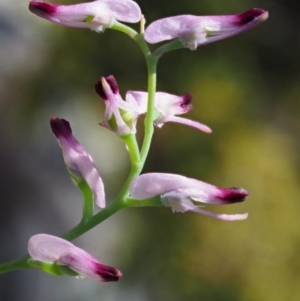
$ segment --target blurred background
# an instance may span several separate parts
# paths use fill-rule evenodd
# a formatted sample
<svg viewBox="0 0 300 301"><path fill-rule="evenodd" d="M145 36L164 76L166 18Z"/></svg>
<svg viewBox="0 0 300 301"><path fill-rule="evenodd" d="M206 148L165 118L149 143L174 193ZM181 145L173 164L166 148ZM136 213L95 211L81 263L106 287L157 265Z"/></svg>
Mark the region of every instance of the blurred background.
<svg viewBox="0 0 300 301"><path fill-rule="evenodd" d="M224 222L192 213L174 214L167 208L154 208L123 210L74 242L106 264L118 267L124 273L119 283L100 283L90 280L77 280L71 277L52 277L39 271L18 271L0 276L0 301L7 301L64 301L94 300L113 301L183 301L263 301L300 300L300 230L299 225L300 203L300 68L299 2L290 0L241 0L237 1L209 0L198 1L140 0L139 4L149 23L156 19L179 14L211 15L218 14L233 14L254 7L259 7L269 11L270 16L268 21L238 36L190 51L186 49L171 52L160 60L158 71L158 90L179 94L190 92L194 96L193 109L185 116L208 124L214 131L210 136L190 128L170 123L157 130L144 172L163 172L176 173L225 187L238 186L248 190L250 195L245 203L219 208L207 208L213 211L232 213L249 212L249 220L241 222ZM146 90L146 71L144 59L137 45L123 34L110 30L101 35L88 30L58 26L28 12L28 2L23 0L0 0L0 188L1 192L0 213L0 263L15 259L27 253L27 240L36 233L61 235L79 222L81 215L81 196L67 175L60 150L49 125L49 119L55 114L70 121L76 137L92 155L104 180L108 203L113 200L124 182L129 170L127 153L118 137L97 125L103 120L104 104L94 91L94 85L100 76L113 74L117 78L123 96L128 89ZM140 138L143 125L140 120Z"/></svg>

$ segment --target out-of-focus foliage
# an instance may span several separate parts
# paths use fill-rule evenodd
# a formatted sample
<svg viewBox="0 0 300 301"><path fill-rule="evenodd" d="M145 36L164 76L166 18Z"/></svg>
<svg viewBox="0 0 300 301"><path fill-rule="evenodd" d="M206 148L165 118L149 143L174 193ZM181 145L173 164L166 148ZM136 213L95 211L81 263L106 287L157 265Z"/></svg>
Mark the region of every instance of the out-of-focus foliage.
<svg viewBox="0 0 300 301"><path fill-rule="evenodd" d="M43 300L100 300L225 301L296 301L300 299L300 229L299 225L300 203L300 84L299 6L297 1L207 0L199 1L139 0L139 4L149 23L155 19L178 14L230 14L257 7L270 11L269 20L248 32L230 39L202 47L193 52L185 49L170 53L159 61L158 89L176 94L191 92L194 97L193 109L188 115L211 126L214 134L206 135L189 128L170 123L157 130L145 171L171 172L193 177L221 186L242 186L251 193L245 203L225 208L229 212L249 212L249 219L243 222L227 223L190 213L174 214L167 208L129 210L119 213L75 242L105 263L119 267L124 276L119 283L105 284L65 277L55 278L33 271L21 271L1 276L0 301ZM59 148L48 125L51 115L55 114L70 121L75 135L94 157L105 182L109 202L117 193L128 173L127 153L119 139L97 125L103 118L104 105L93 89L94 84L100 76L113 74L117 78L122 94L128 89L146 90L146 70L143 57L134 42L120 33L109 30L102 34L80 29L61 27L38 18L28 12L26 0L1 0L0 5L0 93L1 117L0 138L1 195L0 210L1 261L11 260L26 253L26 244L30 236L37 233L61 234L77 223L80 216L81 204L80 195L67 176Z"/></svg>

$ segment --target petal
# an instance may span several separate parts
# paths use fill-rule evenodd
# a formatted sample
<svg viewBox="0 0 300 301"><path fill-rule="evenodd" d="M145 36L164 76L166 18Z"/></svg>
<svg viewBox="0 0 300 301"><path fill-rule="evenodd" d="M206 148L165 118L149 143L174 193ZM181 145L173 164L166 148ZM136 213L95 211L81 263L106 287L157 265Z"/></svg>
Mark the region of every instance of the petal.
<svg viewBox="0 0 300 301"><path fill-rule="evenodd" d="M147 42L153 44L161 42L167 40L175 39L180 37L180 33L184 28L188 28L191 23L196 23L200 17L191 15L181 15L179 16L169 17L157 20L152 23L146 28L144 36Z"/></svg>
<svg viewBox="0 0 300 301"><path fill-rule="evenodd" d="M206 133L212 133L212 130L207 126L199 122L184 118L175 116L169 116L165 118L160 118L154 122L159 127L160 127L166 122L172 122L186 125L197 129Z"/></svg>
<svg viewBox="0 0 300 301"><path fill-rule="evenodd" d="M202 209L197 206L194 205L189 199L184 197L182 199L182 194L179 192L169 192L171 193L167 193L161 197L161 200L164 206L169 207L171 207L172 211L175 212L179 212L184 213L188 211L190 211L201 214L205 215L218 219L227 221L231 221L242 220L247 219L248 215L247 213L241 214L232 214L234 215L221 214L210 212Z"/></svg>
<svg viewBox="0 0 300 301"><path fill-rule="evenodd" d="M132 197L136 199L141 200L147 199L158 195L162 195L168 192L176 190L180 188L185 188L187 183L188 178L179 175L162 173L149 173L138 176L131 184L130 187L130 193Z"/></svg>
<svg viewBox="0 0 300 301"><path fill-rule="evenodd" d="M195 208L190 210L191 211L205 215L221 220L226 221L235 221L244 220L248 218L248 213L238 214L234 214L230 215L226 214L220 214L207 211L199 208L195 206Z"/></svg>
<svg viewBox="0 0 300 301"><path fill-rule="evenodd" d="M185 94L181 96L171 94L163 92L156 92L155 97L155 107L165 116L178 115L186 113L191 109L192 95L188 93Z"/></svg>
<svg viewBox="0 0 300 301"><path fill-rule="evenodd" d="M140 21L141 17L141 12L140 8L137 3L131 0L97 0L100 1L107 6L113 14L116 20L131 23L136 23Z"/></svg>
<svg viewBox="0 0 300 301"><path fill-rule="evenodd" d="M62 264L67 266L82 276L104 282L118 281L122 274L119 270L113 267L108 266L104 265L91 255L85 251L73 245L74 248L68 252L61 255L58 263Z"/></svg>
<svg viewBox="0 0 300 301"><path fill-rule="evenodd" d="M191 102L192 98L191 94L187 93L181 96L175 95L169 93L163 92L155 92L155 106L158 111L164 116L169 115L176 115L183 114L187 112L191 109ZM134 103L137 108L139 108L139 113L142 114L147 113L148 93L143 91L127 91L126 96L126 102L130 102Z"/></svg>
<svg viewBox="0 0 300 301"><path fill-rule="evenodd" d="M147 112L148 94L147 92L139 91L134 91L130 90L126 92L126 97L125 95L126 102L136 109L136 113L137 111L139 115L144 114Z"/></svg>
<svg viewBox="0 0 300 301"><path fill-rule="evenodd" d="M58 237L45 234L38 234L31 237L28 243L28 251L30 256L35 260L46 262L54 262L60 259L61 254L66 253L72 250L74 246L73 244L69 242Z"/></svg>

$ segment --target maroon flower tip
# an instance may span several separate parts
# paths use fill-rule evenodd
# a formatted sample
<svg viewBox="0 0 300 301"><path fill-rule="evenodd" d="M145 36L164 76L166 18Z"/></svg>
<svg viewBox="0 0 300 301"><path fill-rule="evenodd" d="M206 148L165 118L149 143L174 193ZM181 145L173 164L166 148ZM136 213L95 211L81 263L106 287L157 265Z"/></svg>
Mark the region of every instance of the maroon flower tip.
<svg viewBox="0 0 300 301"><path fill-rule="evenodd" d="M96 86L94 86L97 93L102 99L107 100L107 98L102 85L101 80L101 79L94 85Z"/></svg>
<svg viewBox="0 0 300 301"><path fill-rule="evenodd" d="M182 97L182 103L179 105L183 108L188 110L190 109L192 105L191 106L192 100L192 94L188 93L185 93Z"/></svg>
<svg viewBox="0 0 300 301"><path fill-rule="evenodd" d="M101 264L97 264L96 269L96 274L98 274L103 282L115 282L119 280L122 275L122 273L117 269L113 267L108 266Z"/></svg>
<svg viewBox="0 0 300 301"><path fill-rule="evenodd" d="M221 189L222 191L221 195L219 198L223 201L224 201L228 204L233 203L240 202L244 201L247 196L248 196L248 192L242 188L239 188L233 187L231 188L225 189Z"/></svg>
<svg viewBox="0 0 300 301"><path fill-rule="evenodd" d="M110 87L114 94L118 94L119 92L119 88L116 80L114 76L112 75L109 76L105 78Z"/></svg>
<svg viewBox="0 0 300 301"><path fill-rule="evenodd" d="M238 19L237 24L240 25L244 25L253 22L257 21L260 17L264 15L264 16L262 19L262 21L266 19L268 16L268 12L264 10L257 8L253 8L249 10L238 15Z"/></svg>
<svg viewBox="0 0 300 301"><path fill-rule="evenodd" d="M33 13L40 16L50 15L55 13L57 9L57 5L49 3L38 1L31 1L29 4L29 10Z"/></svg>
<svg viewBox="0 0 300 301"><path fill-rule="evenodd" d="M68 138L72 133L71 127L69 122L63 119L58 118L57 116L53 116L50 120L50 125L52 129L52 130L56 137L60 137L62 136L66 138Z"/></svg>
<svg viewBox="0 0 300 301"><path fill-rule="evenodd" d="M113 93L115 94L119 93L119 88L116 80L113 75L111 75L105 78L105 79L108 84L110 87ZM97 93L102 99L107 100L107 96L102 84L102 77L95 85L95 89Z"/></svg>

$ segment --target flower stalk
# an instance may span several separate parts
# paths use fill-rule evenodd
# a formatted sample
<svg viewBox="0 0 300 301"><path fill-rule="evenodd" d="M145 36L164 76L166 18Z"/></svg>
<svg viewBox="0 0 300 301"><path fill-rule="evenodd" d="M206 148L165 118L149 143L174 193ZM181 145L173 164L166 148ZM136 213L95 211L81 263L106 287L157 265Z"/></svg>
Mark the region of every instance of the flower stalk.
<svg viewBox="0 0 300 301"><path fill-rule="evenodd" d="M255 26L268 18L268 12L260 9L252 9L240 14L224 16L201 16L185 15L170 17L155 21L145 29L145 19L138 5L132 0L97 0L92 2L70 5L61 5L32 0L28 6L31 12L56 24L72 27L86 28L99 32L109 29L116 30L127 35L137 43L145 57L148 79L147 92L130 91L131 100L121 98L114 76L102 77L96 85L96 91L105 102L106 108L104 120L101 125L116 133L124 142L129 153L131 168L126 181L114 201L106 205L103 182L91 157L73 135L69 122L55 116L51 119L50 124L62 150L66 167L71 178L83 195L83 210L81 222L60 237L43 234L34 235L29 241L28 250L31 256L27 255L19 259L0 265L0 274L20 269L37 268L53 275L81 275L103 281L118 281L122 274L115 268L104 265L86 252L70 243L70 242L98 225L122 209L132 207L169 207L175 212L183 212L190 211L207 215L222 220L241 220L247 218L247 214L224 215L203 210L197 202L222 205L244 201L249 192L241 188L220 188L195 179L190 179L179 175L151 173L140 175L145 164L150 148L154 132L154 125L160 127L167 121L175 122L191 126L207 133L211 132L210 128L198 122L177 116L186 112L191 108L190 99L156 91L158 61L167 52L186 47L194 51L199 46L233 36ZM141 114L146 114L144 122L144 136L140 148L136 138L136 121ZM151 52L147 43L158 43L164 41L170 41ZM120 22L136 23L140 22L140 33ZM94 214L94 202L102 210Z"/></svg>

